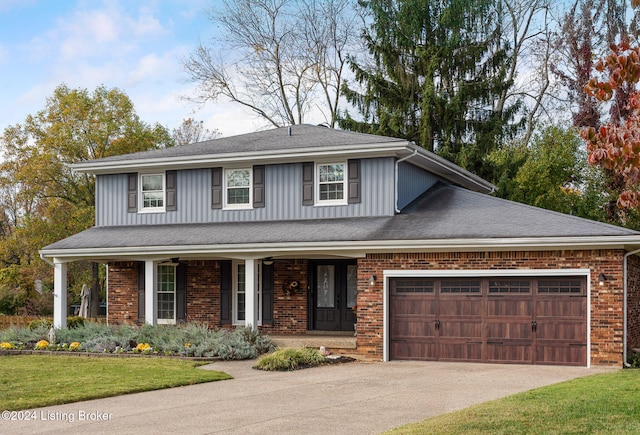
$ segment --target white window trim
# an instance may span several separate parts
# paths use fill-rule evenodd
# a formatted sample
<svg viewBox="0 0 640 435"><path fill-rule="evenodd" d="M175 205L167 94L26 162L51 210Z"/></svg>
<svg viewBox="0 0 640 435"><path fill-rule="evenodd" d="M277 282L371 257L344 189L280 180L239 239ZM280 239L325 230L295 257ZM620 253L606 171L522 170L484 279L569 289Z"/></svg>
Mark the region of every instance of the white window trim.
<svg viewBox="0 0 640 435"><path fill-rule="evenodd" d="M223 209L232 210L253 209L253 167L244 167L236 168L230 167L232 168L224 168L223 173ZM228 172L233 171L238 171L241 170L247 170L249 173L249 202L246 204L228 204L228 193L227 176Z"/></svg>
<svg viewBox="0 0 640 435"><path fill-rule="evenodd" d="M151 172L147 173L140 173L138 179L138 209L140 213L157 213L166 211L166 172ZM154 175L161 175L162 180L163 207L144 207L144 199L143 184L142 180L144 176L151 176Z"/></svg>
<svg viewBox="0 0 640 435"><path fill-rule="evenodd" d="M246 287L249 284L245 282L245 319L241 320L238 319L238 311L237 307L238 299L238 266L246 263L243 261L238 261L234 260L232 264L232 322L234 326L245 326L247 313L246 312L246 296L247 292ZM262 326L262 278L261 280L262 272L262 266L259 261L256 268L256 281L255 285L257 289L257 294L258 302L255 307L258 311L258 326Z"/></svg>
<svg viewBox="0 0 640 435"><path fill-rule="evenodd" d="M177 295L176 291L177 281L177 269L175 264L162 264L158 266L172 266L173 266L174 272L174 288L173 293L174 297L173 300L174 304L173 311L173 319L161 319L158 312L156 312L156 318L158 324L176 324L177 306ZM160 310L159 309L159 304L158 295L162 293L170 293L168 292L161 292L156 288L156 311ZM160 268L158 267L156 270L156 281L155 285L159 287L160 280L158 275Z"/></svg>
<svg viewBox="0 0 640 435"><path fill-rule="evenodd" d="M347 205L348 201L347 195L348 193L348 166L346 161L323 161L319 162L315 162L314 175L314 190L315 206L324 206ZM342 164L344 169L343 174L343 199L339 200L320 200L320 166L331 165L336 165L338 164Z"/></svg>

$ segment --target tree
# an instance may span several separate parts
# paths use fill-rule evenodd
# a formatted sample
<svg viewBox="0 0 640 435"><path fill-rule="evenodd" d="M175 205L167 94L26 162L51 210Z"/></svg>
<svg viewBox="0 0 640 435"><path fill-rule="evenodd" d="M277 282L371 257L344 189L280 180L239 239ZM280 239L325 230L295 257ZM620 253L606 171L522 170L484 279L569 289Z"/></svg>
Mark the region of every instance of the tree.
<svg viewBox="0 0 640 435"><path fill-rule="evenodd" d="M351 85L343 87L345 96L358 110L361 118L357 119L346 113L340 123L341 127L358 131L405 138L432 150L481 176L494 178L485 158L507 131L509 126L518 128L517 123L509 124L514 118L521 104L517 96L509 94L515 75L503 35L504 10L501 3L488 0L449 0L440 2L411 0L372 0L362 3L365 12L371 16L370 24L362 36L371 58L369 64L352 60L350 64L360 89ZM522 37L517 35L516 43L522 42Z"/></svg>
<svg viewBox="0 0 640 435"><path fill-rule="evenodd" d="M640 46L631 47L627 41L611 47L612 53L596 63L595 68L599 75L591 79L585 90L599 102L610 102L614 106L619 106L614 110L619 115L611 117L610 121L597 128L589 127L582 129L581 136L587 141L588 159L589 163L600 166L616 175L622 185L617 201L620 217L624 222L626 210L638 208L640 196L640 94L637 90L637 85L640 80ZM621 102L614 94L622 89L627 101Z"/></svg>
<svg viewBox="0 0 640 435"><path fill-rule="evenodd" d="M280 126L303 123L309 111L318 108L332 128L336 122L343 68L346 61L345 51L355 37L354 15L350 10L350 0L238 0L224 2L224 9L219 12L212 10L210 14L211 21L221 26L224 35L210 45L202 44L182 63L192 81L198 84L197 95L191 98L201 103L223 97L248 108L271 125Z"/></svg>
<svg viewBox="0 0 640 435"><path fill-rule="evenodd" d="M205 128L203 121L196 121L192 118L188 118L183 121L180 127L173 129L172 133L172 137L176 145L183 145L210 140L218 137L222 134L216 129L212 131Z"/></svg>
<svg viewBox="0 0 640 435"><path fill-rule="evenodd" d="M33 286L34 278L42 279L50 271L38 256L38 248L87 228L93 224L95 200L94 193L95 180L91 175L75 173L69 168L71 163L173 145L173 141L165 128L159 125L148 125L139 119L129 98L117 89L108 89L102 86L91 93L85 89L70 89L65 85L59 85L47 100L45 108L34 115L27 116L24 123L7 127L0 138L0 144L4 159L0 167L0 198L4 214L2 247L4 267L3 272L11 268L19 270L18 274L0 274L3 278L14 277L0 283L9 286ZM92 314L96 314L99 307L98 264L92 266ZM21 280L14 279L18 275L22 276Z"/></svg>

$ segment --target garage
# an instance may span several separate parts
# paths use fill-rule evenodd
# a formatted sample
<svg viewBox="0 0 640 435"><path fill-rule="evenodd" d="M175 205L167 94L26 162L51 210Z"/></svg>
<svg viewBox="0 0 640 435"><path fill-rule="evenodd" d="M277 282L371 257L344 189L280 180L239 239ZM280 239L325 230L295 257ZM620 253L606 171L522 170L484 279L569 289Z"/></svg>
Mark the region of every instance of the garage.
<svg viewBox="0 0 640 435"><path fill-rule="evenodd" d="M509 277L455 278L390 278L389 283L390 320L389 325L389 355L391 359L540 364L587 366L587 301L586 278L578 276L518 278Z"/></svg>

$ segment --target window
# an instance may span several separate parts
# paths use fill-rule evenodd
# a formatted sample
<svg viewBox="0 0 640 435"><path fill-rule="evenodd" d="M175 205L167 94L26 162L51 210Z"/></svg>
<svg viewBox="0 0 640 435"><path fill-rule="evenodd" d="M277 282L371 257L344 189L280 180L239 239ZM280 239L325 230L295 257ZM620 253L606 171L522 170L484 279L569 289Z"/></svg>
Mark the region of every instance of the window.
<svg viewBox="0 0 640 435"><path fill-rule="evenodd" d="M318 200L319 203L345 203L345 184L346 180L345 171L345 163L334 163L330 164L317 164L317 174L318 186L317 184Z"/></svg>
<svg viewBox="0 0 640 435"><path fill-rule="evenodd" d="M175 305L176 299L176 267L173 265L159 265L157 271L157 319L159 324L174 324L176 319L175 313L176 313Z"/></svg>
<svg viewBox="0 0 640 435"><path fill-rule="evenodd" d="M246 270L244 262L233 262L233 324L244 324L246 317L246 297L247 293ZM257 304L256 308L258 311L258 325L260 325L262 312L261 305L262 297L261 292L262 288L261 281L261 265L259 262L256 269L257 285Z"/></svg>
<svg viewBox="0 0 640 435"><path fill-rule="evenodd" d="M231 169L225 171L225 208L251 208L252 192L251 186L252 182L252 171L249 169Z"/></svg>
<svg viewBox="0 0 640 435"><path fill-rule="evenodd" d="M142 205L141 209L148 211L157 211L164 210L165 191L164 180L164 174L141 174L140 181L141 181Z"/></svg>

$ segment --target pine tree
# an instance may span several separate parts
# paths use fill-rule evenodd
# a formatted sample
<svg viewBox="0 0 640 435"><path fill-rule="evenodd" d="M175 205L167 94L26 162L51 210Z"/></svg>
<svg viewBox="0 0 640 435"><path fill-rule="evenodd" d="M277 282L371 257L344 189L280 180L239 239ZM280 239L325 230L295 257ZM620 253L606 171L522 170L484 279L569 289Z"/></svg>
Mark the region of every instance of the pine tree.
<svg viewBox="0 0 640 435"><path fill-rule="evenodd" d="M446 0L442 1L408 0L371 0L360 4L371 17L371 24L364 32L363 37L372 61L369 65L351 60L351 66L360 89L344 86L344 96L361 112L357 119L346 113L339 124L343 128L363 132L406 138L449 159L481 176L492 178L491 169L485 158L505 133L507 125L519 108L518 103L504 106L496 104L500 97L513 84L504 78L510 62L503 45L499 2L484 0Z"/></svg>

